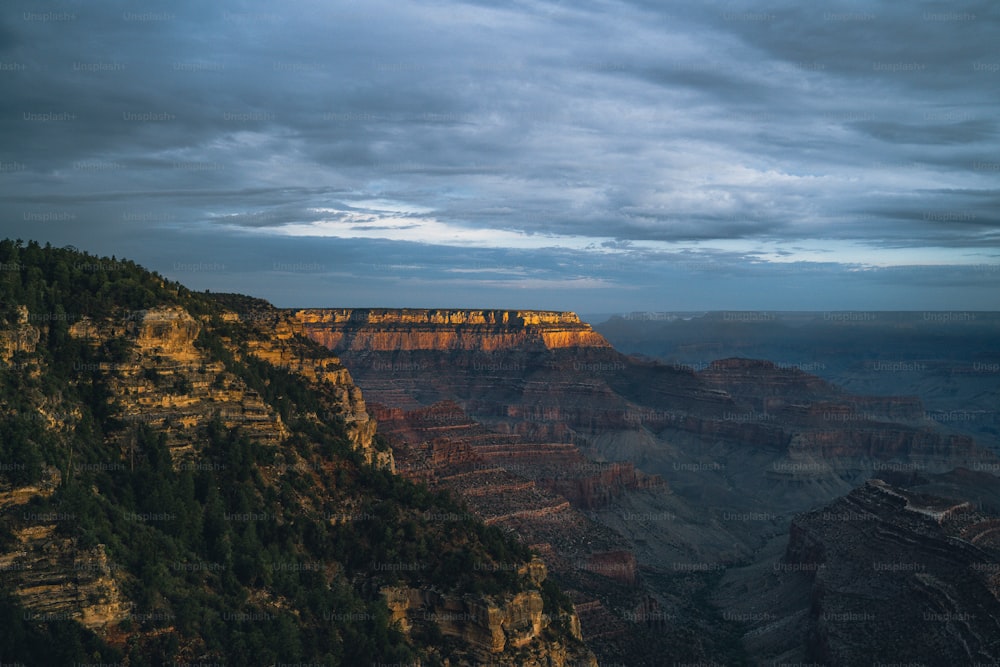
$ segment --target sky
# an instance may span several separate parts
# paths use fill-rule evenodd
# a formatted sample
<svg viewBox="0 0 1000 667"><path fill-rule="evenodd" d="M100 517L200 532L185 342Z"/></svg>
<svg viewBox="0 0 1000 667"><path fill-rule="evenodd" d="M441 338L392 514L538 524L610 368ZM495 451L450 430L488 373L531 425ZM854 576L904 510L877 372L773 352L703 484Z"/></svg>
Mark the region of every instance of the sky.
<svg viewBox="0 0 1000 667"><path fill-rule="evenodd" d="M196 290L244 292L286 307L537 308L599 314L643 310L999 310L1000 302L1000 4L994 2L678 2L669 0L464 2L96 0L43 3L5 0L0 11L0 237L31 239L132 259Z"/></svg>

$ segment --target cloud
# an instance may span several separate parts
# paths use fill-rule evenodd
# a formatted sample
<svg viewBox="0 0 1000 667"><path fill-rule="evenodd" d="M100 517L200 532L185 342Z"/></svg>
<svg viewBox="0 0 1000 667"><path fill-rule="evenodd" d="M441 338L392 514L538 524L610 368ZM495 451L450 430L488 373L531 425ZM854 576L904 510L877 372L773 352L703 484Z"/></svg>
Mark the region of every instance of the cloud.
<svg viewBox="0 0 1000 667"><path fill-rule="evenodd" d="M858 130L880 141L903 144L918 144L934 146L988 141L996 135L995 122L985 119L976 119L944 124L911 124L883 121L860 121L851 125Z"/></svg>
<svg viewBox="0 0 1000 667"><path fill-rule="evenodd" d="M40 10L33 2L12 0L0 16L0 232L124 254L159 267L192 264L193 246L211 238L224 271L188 272L189 279L297 297L315 287L349 285L355 294L420 302L433 284L458 299L542 296L546 289L580 300L583 285L630 300L671 300L663 281L683 282L690 296L718 304L748 291L728 280L746 280L778 299L799 303L781 283L794 271L821 292L840 295L844 275L888 289L855 266L970 265L1000 263L996 192L1000 63L994 47L1000 9L989 2L903 4L834 2L821 6L741 0L680 6L647 0L567 3L526 0L506 6L450 0L435 4L300 2L293 10L256 0L233 4L183 2L143 5L117 0ZM970 304L996 304L978 273L959 295L956 281L929 273ZM318 247L339 260L331 271L271 271L266 256L285 266L326 265L313 251ZM487 266L513 261L520 270L493 274L463 260L481 253ZM350 262L342 250L391 253L362 262ZM419 279L426 289L402 290L403 281ZM411 268L372 273L374 264Z"/></svg>

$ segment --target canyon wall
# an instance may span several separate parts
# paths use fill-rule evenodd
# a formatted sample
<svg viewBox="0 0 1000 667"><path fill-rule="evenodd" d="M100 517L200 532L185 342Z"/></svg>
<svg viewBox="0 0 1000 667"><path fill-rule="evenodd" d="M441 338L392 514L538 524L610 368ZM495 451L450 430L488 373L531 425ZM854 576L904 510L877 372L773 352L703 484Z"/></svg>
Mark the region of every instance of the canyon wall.
<svg viewBox="0 0 1000 667"><path fill-rule="evenodd" d="M228 371L223 363L211 360L208 351L195 343L207 322L196 318L179 306L165 306L129 313L125 321L94 321L86 317L69 326L69 334L97 346L119 337L133 344L128 361L89 370L106 372L127 423L141 423L166 432L168 445L175 459L191 457L198 442L198 430L217 416L227 428L239 427L250 437L266 444L277 445L289 434L279 414L240 378ZM248 355L299 376L325 397L328 410L316 419L343 418L348 438L368 461L392 469L391 452L376 451L373 442L376 424L369 417L364 400L350 374L333 353L317 355L314 347L305 350L293 327L280 321L264 322L251 320L243 322L256 334L239 342L223 336L223 341L237 360ZM239 313L224 313L223 321L241 320Z"/></svg>
<svg viewBox="0 0 1000 667"><path fill-rule="evenodd" d="M382 351L411 350L455 350L491 352L514 349L554 349L574 347L610 347L606 340L573 312L485 310L376 309L302 309L288 312L290 319L308 336L330 349Z"/></svg>
<svg viewBox="0 0 1000 667"><path fill-rule="evenodd" d="M670 653L675 639L692 631L689 604L678 592L691 584L688 567L711 572L748 558L787 527L793 514L829 501L876 474L899 471L943 471L995 460L967 437L947 432L926 418L920 401L911 397L859 397L798 369L759 360L725 359L699 371L621 355L570 313L531 318L504 311L301 310L284 312L302 334L333 350L350 370L393 447L401 474L459 494L480 519L515 534L544 557L554 576L572 598L587 641L605 661L627 655L637 663ZM546 333L573 334L547 342Z"/></svg>
<svg viewBox="0 0 1000 667"><path fill-rule="evenodd" d="M61 475L56 468L46 468L43 479L37 484L0 491L0 511L12 514L23 520L23 524L13 531L14 543L5 550L0 550L0 584L9 587L24 608L26 617L38 621L74 620L103 636L131 617L132 605L122 591L122 573L117 565L108 559L104 545L99 544L88 549L81 548L77 539L64 536L57 531L57 522L77 520L75 516L54 512L38 512L31 509L32 499L50 497L61 482Z"/></svg>
<svg viewBox="0 0 1000 667"><path fill-rule="evenodd" d="M523 591L503 599L449 596L433 590L399 586L385 586L380 591L390 611L392 620L408 635L421 626L436 625L443 636L458 639L474 649L483 664L547 667L597 667L597 659L574 648L543 641L541 636L556 619L565 624L572 638L581 640L579 620L575 614L560 611L556 617L545 612L541 594L536 590ZM518 575L531 580L537 586L548 577L543 561L536 558L518 568Z"/></svg>
<svg viewBox="0 0 1000 667"><path fill-rule="evenodd" d="M965 664L995 664L1000 657L995 639L1000 617L1000 588L996 574L1000 555L1000 517L976 510L972 503L920 494L874 479L826 507L798 516L792 525L782 568L803 573L811 586L807 660L831 664L890 661L908 665L933 658L926 651L932 646L937 655L962 656Z"/></svg>

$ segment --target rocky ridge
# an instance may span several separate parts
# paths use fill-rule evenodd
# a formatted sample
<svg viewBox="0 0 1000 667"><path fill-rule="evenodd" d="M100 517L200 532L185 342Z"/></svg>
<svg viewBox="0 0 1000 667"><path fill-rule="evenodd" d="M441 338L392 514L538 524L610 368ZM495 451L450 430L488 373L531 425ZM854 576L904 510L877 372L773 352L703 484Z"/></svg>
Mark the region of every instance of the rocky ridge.
<svg viewBox="0 0 1000 667"><path fill-rule="evenodd" d="M122 420L145 424L168 434L168 445L176 458L190 457L196 445L198 430L214 417L219 417L227 428L239 427L258 441L272 445L280 443L289 434L280 416L253 390L195 343L206 321L197 320L182 308L172 306L129 313L123 322L94 322L85 317L68 328L71 336L86 340L95 347L113 338L122 338L133 342L132 354L127 362L95 369L108 373L114 391L123 409ZM313 388L328 397L329 414L316 415L317 419L338 416L345 421L349 438L368 460L392 468L391 453L376 451L373 445L375 423L369 418L363 398L346 368L331 354L317 357L314 350L305 351L288 326L270 329L254 327L256 335L244 341L227 340L231 352L239 359L247 354L299 376ZM221 320L231 322L241 320L237 312L224 312Z"/></svg>
<svg viewBox="0 0 1000 667"><path fill-rule="evenodd" d="M80 374L96 372L107 377L113 400L120 406L119 418L127 424L144 425L163 433L176 466L195 465L205 426L217 416L226 428L238 427L255 441L277 447L289 434L279 415L253 390L195 343L205 323L175 305L127 313L122 319L97 321L85 317L69 326L69 335L96 347L115 339L131 341L127 361L74 367ZM58 521L74 520L51 512L28 512L32 499L49 497L60 482L60 472L52 467L44 484L10 488L0 492L0 508L13 512L20 506L25 525L16 530L14 548L0 555L0 572L29 614L40 620L72 619L107 636L120 636L117 626L130 618L131 605L120 589L118 565L108 561L103 545L81 550L76 540L57 534ZM377 451L372 442L376 424L366 414L359 390L333 355L306 363L279 334L270 340L263 335L249 344L250 353L263 360L280 364L331 395L331 408L348 420L351 441L370 462L392 469L391 452ZM69 438L80 411L56 405L38 412L50 429ZM18 333L0 332L19 342L16 351L30 355L45 331L29 325L30 315L25 308ZM113 435L108 444L119 449L121 462L102 463L110 469L125 468L134 453L129 429Z"/></svg>
<svg viewBox="0 0 1000 667"><path fill-rule="evenodd" d="M996 630L1000 619L1000 516L971 497L946 498L917 491L920 486L948 476L900 476L896 484L875 478L826 506L795 517L783 550L758 564L728 573L716 601L744 625L744 640L763 659L778 662L810 662L846 666L862 662L914 664L995 664L1000 653ZM997 490L996 482L982 475L963 490L972 491L980 483Z"/></svg>
<svg viewBox="0 0 1000 667"><path fill-rule="evenodd" d="M289 312L290 318L307 336L331 349L380 351L411 350L455 350L493 352L510 349L553 349L586 346L611 347L604 339L573 312L538 311L398 309L302 309Z"/></svg>

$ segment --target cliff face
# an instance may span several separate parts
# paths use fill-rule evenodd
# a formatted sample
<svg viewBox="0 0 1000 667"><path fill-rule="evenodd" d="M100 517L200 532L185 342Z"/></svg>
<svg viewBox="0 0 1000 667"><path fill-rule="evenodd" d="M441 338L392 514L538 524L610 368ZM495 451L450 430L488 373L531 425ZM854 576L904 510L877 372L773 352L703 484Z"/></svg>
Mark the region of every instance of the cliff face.
<svg viewBox="0 0 1000 667"><path fill-rule="evenodd" d="M292 322L277 317L258 329L259 336L245 342L250 355L302 377L307 381L330 395L337 414L345 421L349 438L371 463L393 469L392 452L376 451L372 445L377 423L369 417L366 404L361 391L355 384L348 370L333 353L320 355L313 348L306 353L298 336L299 332ZM240 319L240 315L232 312L225 317L231 319ZM243 317L242 322L252 325L255 319Z"/></svg>
<svg viewBox="0 0 1000 667"><path fill-rule="evenodd" d="M37 327L30 324L30 314L26 307L21 306L18 310L17 322L15 327L0 331L0 359L6 362L11 360L12 356L18 352L33 353L40 339L40 331Z"/></svg>
<svg viewBox="0 0 1000 667"><path fill-rule="evenodd" d="M536 590L524 591L500 600L485 598L462 598L442 594L433 590L391 586L380 590L395 621L407 634L433 623L445 637L456 638L473 647L480 660L493 665L527 665L541 667L598 666L595 658L574 648L545 642L541 636L555 619L545 612L541 594ZM547 576L545 565L537 558L519 568L518 575L532 579L533 584L540 584ZM575 615L562 614L573 639L580 640L579 622Z"/></svg>
<svg viewBox="0 0 1000 667"><path fill-rule="evenodd" d="M135 341L140 353L148 355L154 354L178 362L198 360L202 357L194 347L194 343L201 328L200 324L181 307L163 307L136 312L129 321L133 324L128 329L135 337Z"/></svg>
<svg viewBox="0 0 1000 667"><path fill-rule="evenodd" d="M923 495L875 479L823 509L801 515L793 522L783 568L804 572L812 587L806 659L832 664L855 664L860 661L922 662L931 656L948 657L953 664L993 664L1000 656L995 639L1000 617L1000 579L997 574L1000 551L1000 517L977 510L971 502Z"/></svg>
<svg viewBox="0 0 1000 667"><path fill-rule="evenodd" d="M89 549L81 549L76 540L58 537L53 525L41 524L17 531L16 536L18 543L13 551L0 555L0 570L25 609L27 618L39 621L75 620L85 627L103 634L129 619L132 606L121 590L114 563L110 563L102 544Z"/></svg>
<svg viewBox="0 0 1000 667"><path fill-rule="evenodd" d="M310 338L331 349L380 351L413 350L457 350L491 352L514 349L554 349L576 347L610 347L606 340L571 312L482 310L376 309L305 309L291 312L290 317Z"/></svg>
<svg viewBox="0 0 1000 667"><path fill-rule="evenodd" d="M129 424L145 424L166 433L168 446L176 459L192 456L199 440L198 431L217 415L227 428L239 427L259 442L276 445L288 434L279 416L262 399L258 393L248 388L244 382L227 371L223 363L212 360L207 351L194 345L204 324L179 307L168 306L129 313L124 321L97 321L85 318L69 327L69 334L96 347L115 339L128 341L131 345L127 360L113 364L102 364L95 368L79 368L80 371L98 371L105 375L122 411L122 419ZM123 439L119 446L127 446Z"/></svg>
<svg viewBox="0 0 1000 667"><path fill-rule="evenodd" d="M76 539L60 536L56 531L58 522L75 520L76 517L53 512L40 512L30 509L32 498L50 497L60 482L59 471L51 468L46 470L44 480L38 484L0 492L0 512L16 511L23 524L14 531L14 541L8 550L0 552L0 581L16 595L29 618L40 621L75 620L90 629L102 634L128 618L131 606L120 587L120 573L109 560L102 544L85 550L80 548Z"/></svg>
<svg viewBox="0 0 1000 667"><path fill-rule="evenodd" d="M195 343L206 322L197 320L181 307L168 306L129 313L124 322L83 319L69 327L69 334L96 346L118 337L134 343L128 362L96 368L106 373L121 405L125 422L145 424L165 431L174 458L190 456L197 443L197 431L218 415L227 428L239 427L255 440L276 446L289 434L280 416L258 394ZM336 416L344 420L350 440L370 462L392 469L391 452L376 451L372 443L377 424L370 419L360 391L345 368L334 354L317 355L314 348L306 352L291 326L277 321L264 324L251 320L245 323L256 334L240 342L224 337L236 359L248 355L298 376L327 398L328 412L316 416L318 420ZM224 322L241 320L240 314L229 312L222 315Z"/></svg>

